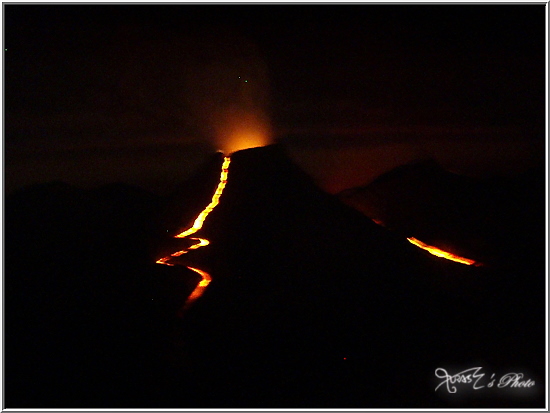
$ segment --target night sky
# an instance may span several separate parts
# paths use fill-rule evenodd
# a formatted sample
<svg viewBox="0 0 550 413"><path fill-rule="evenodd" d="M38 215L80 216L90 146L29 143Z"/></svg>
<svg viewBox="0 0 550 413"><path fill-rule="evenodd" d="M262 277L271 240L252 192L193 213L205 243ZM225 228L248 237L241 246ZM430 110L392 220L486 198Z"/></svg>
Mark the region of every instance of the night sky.
<svg viewBox="0 0 550 413"><path fill-rule="evenodd" d="M414 159L434 157L451 171L472 175L515 173L544 162L545 79L545 4L477 6L465 5L196 5L174 4L164 5L4 5L5 175L7 191L32 183L61 180L84 187L119 181L163 193L189 176L214 150L224 149L227 131L259 126L266 137L282 141L295 160L330 193L369 182L383 172Z"/></svg>

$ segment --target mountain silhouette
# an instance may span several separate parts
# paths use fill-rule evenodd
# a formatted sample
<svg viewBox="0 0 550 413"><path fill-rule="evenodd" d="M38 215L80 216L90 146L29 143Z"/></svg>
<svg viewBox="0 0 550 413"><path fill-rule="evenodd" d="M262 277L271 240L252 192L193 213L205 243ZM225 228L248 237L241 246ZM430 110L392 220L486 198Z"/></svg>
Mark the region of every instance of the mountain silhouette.
<svg viewBox="0 0 550 413"><path fill-rule="evenodd" d="M539 273L532 274L530 283L489 267L471 267L435 258L412 246L401 234L376 225L368 217L317 188L310 177L292 162L281 145L274 145L232 153L227 185L217 207L210 213L200 233L211 245L184 255L174 267L153 264L160 255L184 241L170 238L191 223L210 198L219 178L222 158L218 153L189 181L170 197L161 197L120 184L87 191L59 183L35 186L11 195L6 201L6 399L8 407L93 407L204 408L225 407L318 408L492 406L510 407L541 406L544 401L544 295ZM434 372L437 367L471 367L481 362L490 370L523 369L537 379L536 394L450 400L435 392ZM184 266L191 264L210 273L213 280L202 297L180 318L177 311L201 278Z"/></svg>
<svg viewBox="0 0 550 413"><path fill-rule="evenodd" d="M511 265L510 257L521 257L522 265L527 261L537 260L539 270L542 263L542 246L544 237L541 225L544 220L544 170L535 168L513 177L500 176L478 179L449 172L432 159L400 166L382 175L368 185L343 191L338 196L345 203L404 236L418 238L430 244L450 248L459 254L495 266Z"/></svg>

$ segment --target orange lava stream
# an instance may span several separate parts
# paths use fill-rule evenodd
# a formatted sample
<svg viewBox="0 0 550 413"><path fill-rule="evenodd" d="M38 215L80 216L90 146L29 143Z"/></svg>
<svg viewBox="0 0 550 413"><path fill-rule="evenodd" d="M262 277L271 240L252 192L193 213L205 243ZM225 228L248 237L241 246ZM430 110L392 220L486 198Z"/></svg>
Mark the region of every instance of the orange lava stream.
<svg viewBox="0 0 550 413"><path fill-rule="evenodd" d="M215 192L212 197L211 201L196 218L192 227L174 236L174 238L184 238L195 233L201 229L209 213L219 204L219 200L227 183L230 158L224 156L224 161L222 165L222 169L219 182ZM180 311L180 315L195 301L202 295L211 281L211 275L204 271L196 268L187 266L187 268L201 275L202 279L194 290L188 297L184 305ZM181 256L191 250L200 248L210 243L207 239L201 238L189 238L198 241L197 243L184 250L178 251L156 261L156 263L166 265L175 266L169 262L171 258Z"/></svg>
<svg viewBox="0 0 550 413"><path fill-rule="evenodd" d="M175 238L184 238L196 232L201 229L205 220L208 215L218 204L220 198L227 183L228 171L230 161L230 157L224 157L224 161L222 165L222 171L220 177L220 181L216 190L209 205L203 210L195 220L193 226L187 230L175 236Z"/></svg>
<svg viewBox="0 0 550 413"><path fill-rule="evenodd" d="M470 259L464 258L448 252L442 250L436 247L428 245L416 239L417 238L407 238L407 240L414 245L427 251L433 255L453 261L464 264L469 265L481 266L482 264Z"/></svg>

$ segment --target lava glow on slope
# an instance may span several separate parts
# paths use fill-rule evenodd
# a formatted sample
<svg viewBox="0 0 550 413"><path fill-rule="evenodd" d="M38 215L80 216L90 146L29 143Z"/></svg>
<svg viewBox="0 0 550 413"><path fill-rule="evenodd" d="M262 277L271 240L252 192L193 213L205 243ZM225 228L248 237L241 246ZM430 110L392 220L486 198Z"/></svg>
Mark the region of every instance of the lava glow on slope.
<svg viewBox="0 0 550 413"><path fill-rule="evenodd" d="M219 204L219 200L227 183L230 158L226 156L223 163L219 182L210 202L200 213L195 220L192 227L176 235L175 238L185 238L195 233L201 229L209 213ZM180 317L186 309L203 294L211 279L211 275L202 270L188 266L187 268L199 274L203 278L187 299L179 313ZM189 239L199 241L190 247L184 250L178 251L173 253L169 256L160 259L155 263L173 266L169 261L174 257L178 257L186 253L190 250L197 249L207 245L210 243L207 239L201 238L191 238Z"/></svg>
<svg viewBox="0 0 550 413"><path fill-rule="evenodd" d="M406 239L414 245L427 251L431 254L436 256L467 265L482 266L482 264L473 260L461 257L451 253L442 250L436 247L428 245L422 242L415 238L411 237Z"/></svg>

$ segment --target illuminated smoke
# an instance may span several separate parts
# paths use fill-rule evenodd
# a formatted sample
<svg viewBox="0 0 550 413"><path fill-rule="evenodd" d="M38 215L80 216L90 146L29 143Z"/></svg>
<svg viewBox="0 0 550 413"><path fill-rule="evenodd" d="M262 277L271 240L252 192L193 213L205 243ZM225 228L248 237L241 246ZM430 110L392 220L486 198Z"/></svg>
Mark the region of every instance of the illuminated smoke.
<svg viewBox="0 0 550 413"><path fill-rule="evenodd" d="M260 57L256 46L248 40L229 33L221 33L214 37L208 35L200 40L201 48L200 58L191 64L187 73L186 107L190 108L197 129L201 135L213 138L216 148L227 154L250 147L263 146L270 143L272 136L268 112L269 100L269 84L267 67Z"/></svg>
<svg viewBox="0 0 550 413"><path fill-rule="evenodd" d="M153 38L136 27L126 26L112 39L112 43L107 47L102 58L110 74L108 89L104 78L97 77L90 98L107 113L116 114L110 127L135 139L136 134L146 135L156 141L166 139L183 143L208 142L214 150L219 149L228 154L240 149L268 144L272 138L269 111L269 79L267 66L261 57L258 48L251 40L219 27L181 28L181 33L166 32Z"/></svg>

